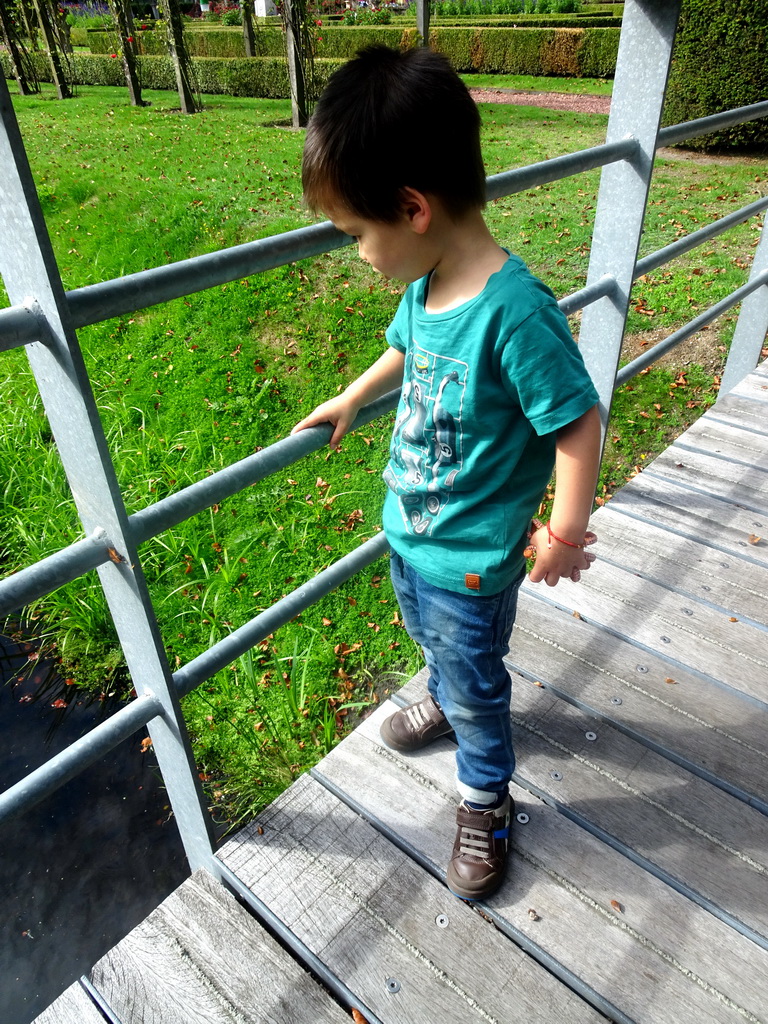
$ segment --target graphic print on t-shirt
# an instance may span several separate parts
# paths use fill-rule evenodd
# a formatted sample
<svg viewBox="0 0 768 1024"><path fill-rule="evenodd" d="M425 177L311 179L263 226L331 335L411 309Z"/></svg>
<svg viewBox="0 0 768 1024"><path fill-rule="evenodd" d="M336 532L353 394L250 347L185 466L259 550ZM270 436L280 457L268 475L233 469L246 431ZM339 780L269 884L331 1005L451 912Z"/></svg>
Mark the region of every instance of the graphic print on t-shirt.
<svg viewBox="0 0 768 1024"><path fill-rule="evenodd" d="M387 485L398 495L401 512L407 531L414 536L429 535L447 502L463 463L462 411L466 386L467 364L423 349L414 342L407 355L400 408L393 432L389 464L384 474Z"/></svg>

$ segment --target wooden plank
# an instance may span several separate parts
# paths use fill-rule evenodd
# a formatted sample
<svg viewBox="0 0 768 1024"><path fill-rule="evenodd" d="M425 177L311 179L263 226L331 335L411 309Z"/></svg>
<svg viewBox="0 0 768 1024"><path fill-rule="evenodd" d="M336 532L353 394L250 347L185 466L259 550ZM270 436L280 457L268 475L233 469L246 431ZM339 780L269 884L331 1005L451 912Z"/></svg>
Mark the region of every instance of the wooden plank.
<svg viewBox="0 0 768 1024"><path fill-rule="evenodd" d="M746 430L731 423L724 423L704 415L675 440L675 445L679 448L702 451L715 456L745 463L751 467L765 471L768 466L768 443L765 436L750 430Z"/></svg>
<svg viewBox="0 0 768 1024"><path fill-rule="evenodd" d="M41 1014L35 1018L33 1024L104 1024L104 1018L91 1001L89 997L79 983L75 983L66 990Z"/></svg>
<svg viewBox="0 0 768 1024"><path fill-rule="evenodd" d="M560 585L554 590L525 582L521 592L534 598L554 603L558 607L629 639L639 647L663 656L670 664L669 676L674 676L679 667L691 669L762 702L768 703L768 636L764 629L689 597L684 597L621 568L606 563L596 564L583 577L579 586Z"/></svg>
<svg viewBox="0 0 768 1024"><path fill-rule="evenodd" d="M521 598L508 661L510 667L531 681L540 682L596 716L627 730L695 765L750 797L765 801L768 772L768 710L761 709L684 668L676 667L672 676L669 662L585 621L536 601Z"/></svg>
<svg viewBox="0 0 768 1024"><path fill-rule="evenodd" d="M518 773L526 782L612 836L669 875L763 936L768 947L768 817L693 775L605 723L597 724L591 717L531 683L517 679L512 715L514 743L519 765ZM414 681L402 694L409 702L421 685ZM561 775L554 785L552 771Z"/></svg>
<svg viewBox="0 0 768 1024"><path fill-rule="evenodd" d="M764 515L768 509L768 472L763 468L756 468L740 463L734 463L697 452L685 450L673 444L663 452L644 470L644 474L659 476L688 488L693 492L704 493L753 511L758 515Z"/></svg>
<svg viewBox="0 0 768 1024"><path fill-rule="evenodd" d="M737 554L749 558L760 566L768 567L768 543L755 546L748 543L751 535L768 536L768 515L758 514L735 503L723 501L645 472L643 472L615 494L609 505L612 510L662 526L697 541L705 538L713 549L721 551L726 555ZM594 518L594 524L599 536L599 518Z"/></svg>
<svg viewBox="0 0 768 1024"><path fill-rule="evenodd" d="M598 537L598 543L593 549L600 560L606 559L636 574L693 599L711 603L731 613L768 626L768 572L739 556L734 556L726 560L721 552L702 542L693 541L652 523L631 521L608 504L593 517L592 526ZM768 536L750 546L768 549Z"/></svg>
<svg viewBox="0 0 768 1024"><path fill-rule="evenodd" d="M507 880L486 905L502 926L513 928L635 1021L661 1024L740 1019L765 1020L768 1003L768 958L765 951L744 938L535 797L515 786L511 788L519 809L530 816L526 825L516 824L513 834L513 855ZM378 737L378 724L393 708L384 706L321 762L320 770L431 862L445 866L455 830L454 747L447 738L410 757L385 748Z"/></svg>
<svg viewBox="0 0 768 1024"><path fill-rule="evenodd" d="M346 1024L350 1017L310 978L217 881L201 870L185 882L91 970L91 982L124 1024L295 1024L300 1021L309 1024Z"/></svg>
<svg viewBox="0 0 768 1024"><path fill-rule="evenodd" d="M418 1021L481 1022L506 1024L560 1020L597 1024L602 1017L410 859L362 819L313 780L303 776L252 824L224 845L217 855L312 949L333 969L386 1024L413 1024ZM394 799L407 803L411 795L400 777ZM420 827L431 830L431 818L446 808L427 808ZM398 991L391 991L387 979L395 980Z"/></svg>
<svg viewBox="0 0 768 1024"><path fill-rule="evenodd" d="M744 429L749 429L764 434L768 434L768 411L761 402L731 391L728 395L722 396L706 414L707 418L729 423Z"/></svg>
<svg viewBox="0 0 768 1024"><path fill-rule="evenodd" d="M766 378L765 364L761 364L761 366L754 372L745 377L730 393L742 397L746 397L757 401L768 402L768 382Z"/></svg>

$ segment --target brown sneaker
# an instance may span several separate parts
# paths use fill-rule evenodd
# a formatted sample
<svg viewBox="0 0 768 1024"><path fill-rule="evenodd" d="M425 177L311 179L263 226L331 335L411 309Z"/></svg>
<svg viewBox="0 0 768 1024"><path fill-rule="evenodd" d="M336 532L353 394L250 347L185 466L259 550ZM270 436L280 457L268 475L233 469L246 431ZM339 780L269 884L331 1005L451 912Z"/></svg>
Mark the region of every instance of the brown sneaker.
<svg viewBox="0 0 768 1024"><path fill-rule="evenodd" d="M400 751L414 751L422 748L441 736L451 733L452 729L439 706L429 693L423 700L397 711L383 722L380 728L381 737L388 746Z"/></svg>
<svg viewBox="0 0 768 1024"><path fill-rule="evenodd" d="M504 879L508 848L509 826L514 810L514 803L509 793L500 807L481 811L472 809L463 801L457 811L457 834L447 872L447 883L450 890L464 900L477 900L485 898L497 889Z"/></svg>

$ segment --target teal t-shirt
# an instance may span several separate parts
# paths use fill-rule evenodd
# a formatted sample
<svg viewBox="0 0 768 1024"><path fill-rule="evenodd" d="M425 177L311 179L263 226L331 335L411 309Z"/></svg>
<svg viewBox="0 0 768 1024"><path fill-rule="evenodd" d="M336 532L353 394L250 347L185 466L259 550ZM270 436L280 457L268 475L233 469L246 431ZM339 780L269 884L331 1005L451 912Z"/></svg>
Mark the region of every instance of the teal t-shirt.
<svg viewBox="0 0 768 1024"><path fill-rule="evenodd" d="M387 333L387 342L405 356L404 379L384 478L388 486L383 518L385 532L392 547L434 586L463 593L495 594L515 579L523 567L527 529L551 477L554 464L556 431L579 417L597 402L598 396L552 292L532 274L518 257L511 254L502 268L490 277L482 293L456 308L440 313L425 312L428 276L408 287Z"/></svg>

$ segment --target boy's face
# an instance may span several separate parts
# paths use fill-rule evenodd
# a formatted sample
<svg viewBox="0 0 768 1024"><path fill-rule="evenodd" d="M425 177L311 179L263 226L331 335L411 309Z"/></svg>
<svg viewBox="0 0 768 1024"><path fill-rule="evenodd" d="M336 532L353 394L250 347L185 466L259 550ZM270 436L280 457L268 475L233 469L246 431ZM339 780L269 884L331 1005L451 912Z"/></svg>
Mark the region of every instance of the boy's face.
<svg viewBox="0 0 768 1024"><path fill-rule="evenodd" d="M423 234L414 230L412 217L407 210L403 211L394 223L373 220L362 217L340 204L329 203L323 207L323 213L341 231L352 236L358 244L359 254L362 259L387 278L393 278L408 283L417 280L434 268Z"/></svg>

